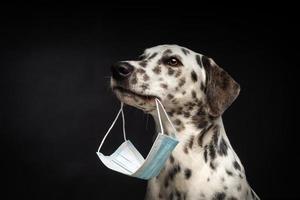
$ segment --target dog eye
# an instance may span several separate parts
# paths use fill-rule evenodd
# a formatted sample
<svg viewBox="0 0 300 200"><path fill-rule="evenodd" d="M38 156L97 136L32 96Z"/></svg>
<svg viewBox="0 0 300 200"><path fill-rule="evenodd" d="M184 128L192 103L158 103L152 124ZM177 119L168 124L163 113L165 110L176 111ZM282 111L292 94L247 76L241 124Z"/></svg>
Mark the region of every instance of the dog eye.
<svg viewBox="0 0 300 200"><path fill-rule="evenodd" d="M176 66L181 65L181 62L175 57L170 57L167 61L166 63L171 66Z"/></svg>

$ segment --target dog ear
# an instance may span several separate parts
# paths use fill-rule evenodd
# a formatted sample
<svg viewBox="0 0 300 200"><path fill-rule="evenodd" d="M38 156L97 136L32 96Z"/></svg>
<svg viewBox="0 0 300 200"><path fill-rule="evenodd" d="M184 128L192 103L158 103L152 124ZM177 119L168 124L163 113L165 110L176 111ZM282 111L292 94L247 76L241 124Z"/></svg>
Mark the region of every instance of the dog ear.
<svg viewBox="0 0 300 200"><path fill-rule="evenodd" d="M206 73L206 88L205 92L209 110L209 114L214 117L217 117L223 114L224 111L231 105L238 95L240 91L240 87L238 83L225 71L216 64L212 59L202 55L202 64L205 69Z"/></svg>

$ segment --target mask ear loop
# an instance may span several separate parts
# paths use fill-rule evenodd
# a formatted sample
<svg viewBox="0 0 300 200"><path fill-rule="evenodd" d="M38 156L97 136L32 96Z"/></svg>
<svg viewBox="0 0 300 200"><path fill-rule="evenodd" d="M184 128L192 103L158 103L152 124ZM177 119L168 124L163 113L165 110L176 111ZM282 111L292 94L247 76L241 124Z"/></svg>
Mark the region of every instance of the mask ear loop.
<svg viewBox="0 0 300 200"><path fill-rule="evenodd" d="M174 132L174 134L175 136L177 132L170 119L169 118L167 113L159 99L155 99L156 103L156 104L158 115L160 125L162 134L164 134L162 123L160 115L159 106L157 105L160 105L163 111L163 112L172 128L173 128Z"/></svg>
<svg viewBox="0 0 300 200"><path fill-rule="evenodd" d="M125 140L126 142L127 138L126 140L125 124L125 119L123 109L123 102L121 102L121 107L119 111L118 112L118 113L113 122L106 133L102 140L100 144L97 152L100 152L100 150L102 146L106 139L106 138L115 124L121 112L122 116L123 130L124 141Z"/></svg>
<svg viewBox="0 0 300 200"><path fill-rule="evenodd" d="M162 124L160 113L158 104L158 100L156 99L155 98L157 113L158 113L158 117L160 126L160 130L162 134L164 134L164 130Z"/></svg>
<svg viewBox="0 0 300 200"><path fill-rule="evenodd" d="M122 121L122 125L124 140L126 141L127 140L126 136L125 127L125 120L123 108L123 102L121 102L121 109Z"/></svg>

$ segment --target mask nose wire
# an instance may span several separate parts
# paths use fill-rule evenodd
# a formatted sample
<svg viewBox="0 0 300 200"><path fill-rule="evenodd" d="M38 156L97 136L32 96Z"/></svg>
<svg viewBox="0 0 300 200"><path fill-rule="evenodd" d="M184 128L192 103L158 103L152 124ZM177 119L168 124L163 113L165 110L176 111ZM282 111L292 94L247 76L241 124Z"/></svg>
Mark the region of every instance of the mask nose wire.
<svg viewBox="0 0 300 200"><path fill-rule="evenodd" d="M159 121L162 134L164 134L164 132L161 119L160 114L159 107L158 105L160 105L160 108L161 106L163 112L169 123L173 129L174 131L173 135L176 136L176 132L177 132L170 119L169 118L167 113L159 99L155 99L156 103L157 110Z"/></svg>
<svg viewBox="0 0 300 200"><path fill-rule="evenodd" d="M113 122L106 133L102 140L100 144L97 152L100 152L100 150L102 146L106 139L106 138L110 132L117 120L120 114L122 114L123 130L124 139L126 142L127 138L126 140L125 125L125 119L123 109L123 102L121 102L121 107L119 111L118 112L118 113Z"/></svg>

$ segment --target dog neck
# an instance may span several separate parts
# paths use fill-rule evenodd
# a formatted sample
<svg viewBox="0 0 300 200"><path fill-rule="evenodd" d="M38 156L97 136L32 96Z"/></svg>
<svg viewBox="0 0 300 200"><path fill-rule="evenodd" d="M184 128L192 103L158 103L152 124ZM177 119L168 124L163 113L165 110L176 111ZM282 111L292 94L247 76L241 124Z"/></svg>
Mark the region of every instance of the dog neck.
<svg viewBox="0 0 300 200"><path fill-rule="evenodd" d="M199 112L189 112L194 113L189 116L184 117L184 114L179 112L172 113L172 111L166 111L169 113L169 117L176 130L176 136L179 141L179 143L175 149L172 154L175 158L178 157L182 158L182 155L188 155L185 157L190 157L189 155L201 153L201 154L212 146L216 149L216 156L224 154L227 154L228 151L233 151L229 141L226 134L221 116L213 119L209 119L205 114L199 116ZM175 132L173 128L168 121L167 118L162 115L161 117L164 130L164 133L169 135ZM157 112L151 113L154 118L156 125L157 132L161 132ZM203 159L207 159L204 156ZM193 162L193 160L190 161Z"/></svg>
<svg viewBox="0 0 300 200"><path fill-rule="evenodd" d="M244 196L249 188L246 178L244 169L238 157L231 146L226 134L221 116L207 121L207 123L203 123L200 128L194 120L198 119L200 123L208 118L202 116L206 119L199 118L198 114L183 118L181 114L176 113L169 117L176 129L176 136L179 142L166 162L164 167L156 178L149 182L148 191L152 194L158 194L161 190L161 188L168 188L176 191L177 186L184 191L195 186L203 189L215 187L216 184L223 185L218 183L226 180L222 175L229 177L226 188L229 187L237 187L241 198L236 199L245 199ZM162 123L164 127L165 133L170 135L174 130L165 117L162 117ZM157 113L151 114L154 118L158 132L160 132L160 126ZM184 175L175 175L182 171ZM192 176L194 181L185 181L191 179ZM179 118L182 123L177 123Z"/></svg>
<svg viewBox="0 0 300 200"><path fill-rule="evenodd" d="M227 139L226 133L223 125L222 116L213 119L209 119L207 115L204 114L199 116L199 112L195 112L189 116L184 116L184 111L178 112L167 111L169 118L176 130L176 136L180 143L191 142L191 138L194 142L198 142L198 147L202 147L211 141L207 139L213 136L214 132L218 131L218 137L224 136ZM174 133L175 131L165 116L161 114L161 118L164 131L165 134L170 135ZM155 121L156 127L157 132L161 132L159 120L157 112L151 113Z"/></svg>

